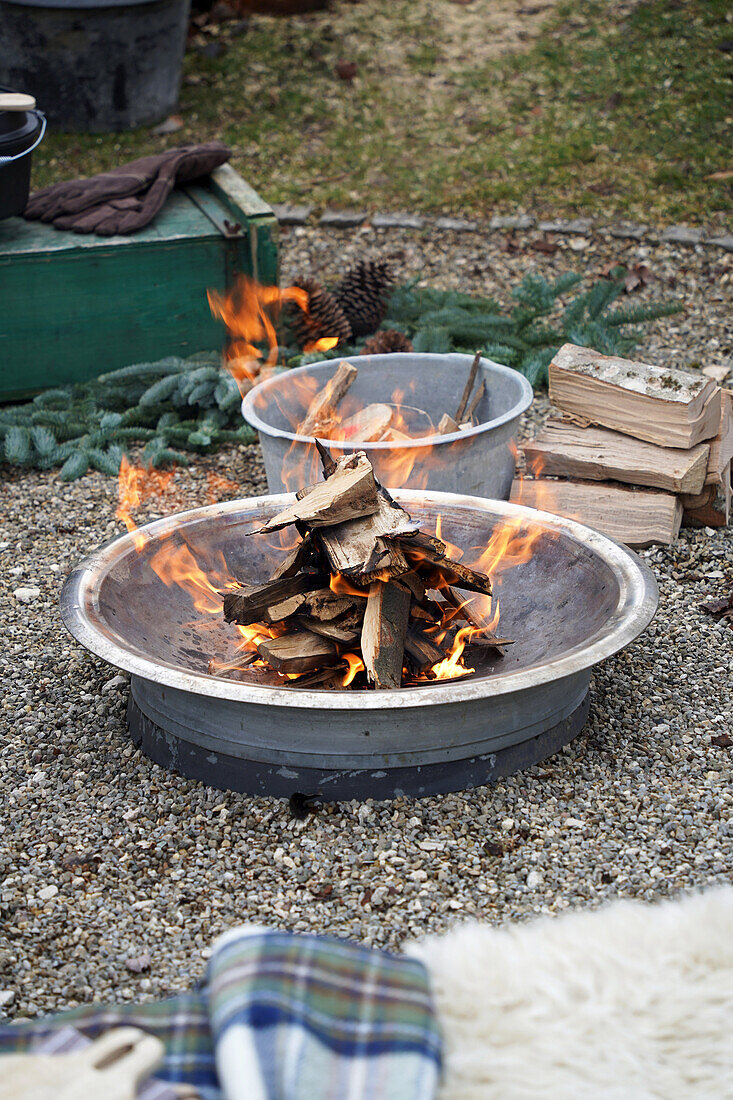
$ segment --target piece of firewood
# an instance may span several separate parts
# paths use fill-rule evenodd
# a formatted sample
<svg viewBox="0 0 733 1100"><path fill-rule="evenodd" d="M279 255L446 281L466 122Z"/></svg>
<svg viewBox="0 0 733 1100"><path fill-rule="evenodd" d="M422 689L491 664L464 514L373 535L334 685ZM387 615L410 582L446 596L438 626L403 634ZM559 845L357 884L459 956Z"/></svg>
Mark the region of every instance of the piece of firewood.
<svg viewBox="0 0 733 1100"><path fill-rule="evenodd" d="M259 643L257 647L259 655L278 673L295 673L319 669L338 653L334 643L309 631L287 633L280 637L266 640Z"/></svg>
<svg viewBox="0 0 733 1100"><path fill-rule="evenodd" d="M225 594L223 603L225 621L246 625L262 621L271 606L279 604L295 595L323 587L326 580L323 574L309 573L300 573L295 576L282 578L259 585L242 585L237 591Z"/></svg>
<svg viewBox="0 0 733 1100"><path fill-rule="evenodd" d="M271 532L297 522L315 528L334 525L373 514L379 510L379 500L372 466L364 452L358 451L351 455L343 456L336 464L336 469L328 479L315 485L303 498L294 502L264 524L257 533Z"/></svg>
<svg viewBox="0 0 733 1100"><path fill-rule="evenodd" d="M423 546L414 550L409 544L409 540L400 540L408 561L420 572L423 579L428 578L429 586L441 588L446 584L486 595L491 595L492 587L490 578L485 574Z"/></svg>
<svg viewBox="0 0 733 1100"><path fill-rule="evenodd" d="M669 368L664 368L603 354L567 343L556 354L549 368L549 390L551 403L565 412L584 417L591 422L661 446L688 448L715 435L720 423L720 388L710 379Z"/></svg>
<svg viewBox="0 0 733 1100"><path fill-rule="evenodd" d="M367 442L380 438L390 425L393 413L393 409L387 404L374 403L367 406L333 427L329 432L328 438L332 440Z"/></svg>
<svg viewBox="0 0 733 1100"><path fill-rule="evenodd" d="M285 620L293 616L301 610L305 602L305 595L301 593L289 597L286 599L277 603L269 605L262 615L262 621L271 624Z"/></svg>
<svg viewBox="0 0 733 1100"><path fill-rule="evenodd" d="M417 528L406 511L394 501L384 488L380 486L378 492L378 509L374 515L317 530L316 539L325 555L332 572L355 576L365 571L374 554L377 541L382 536L415 532Z"/></svg>
<svg viewBox="0 0 733 1100"><path fill-rule="evenodd" d="M459 425L453 417L446 413L441 418L438 424L437 430L437 434L442 435L451 434L459 430Z"/></svg>
<svg viewBox="0 0 733 1100"><path fill-rule="evenodd" d="M721 421L717 435L710 442L710 452L705 483L709 485L722 486L724 472L733 459L733 391L724 388L721 393Z"/></svg>
<svg viewBox="0 0 733 1100"><path fill-rule="evenodd" d="M309 436L322 433L323 429L328 426L338 406L358 374L357 368L344 360L338 366L334 375L312 399L305 416L298 428L298 434Z"/></svg>
<svg viewBox="0 0 733 1100"><path fill-rule="evenodd" d="M480 613L471 605L470 601L460 595L448 586L440 591L448 603L452 606L454 612L471 626L475 632L470 637L468 644L495 647L503 656L504 652L503 646L513 644L513 640L497 636L493 631Z"/></svg>
<svg viewBox="0 0 733 1100"><path fill-rule="evenodd" d="M628 489L606 483L558 481L539 479L513 482L510 501L576 520L632 547L644 547L656 543L671 544L678 534L682 516L682 505L676 496L658 491Z"/></svg>
<svg viewBox="0 0 733 1100"><path fill-rule="evenodd" d="M344 675L348 670L348 665L342 662L332 667L302 674L290 683L301 688L318 687L322 689L336 688L342 686Z"/></svg>
<svg viewBox="0 0 733 1100"><path fill-rule="evenodd" d="M473 399L465 412L464 417L466 424L471 424L472 418L485 394L485 382L482 381ZM464 426L463 421L460 426Z"/></svg>
<svg viewBox="0 0 733 1100"><path fill-rule="evenodd" d="M725 526L730 522L732 497L732 468L730 462L721 473L719 483L714 485L706 485L702 493L695 497L682 497L683 513L683 526L709 526L714 527Z"/></svg>
<svg viewBox="0 0 733 1100"><path fill-rule="evenodd" d="M380 536L375 539L375 544L370 558L365 564L359 575L359 583L370 584L376 580L386 580L393 577L398 577L411 571L411 567L400 547L393 540Z"/></svg>
<svg viewBox="0 0 733 1100"><path fill-rule="evenodd" d="M405 640L405 651L414 670L419 673L427 670L444 659L448 655L425 632L415 625L411 624L408 628Z"/></svg>
<svg viewBox="0 0 733 1100"><path fill-rule="evenodd" d="M363 612L368 593L364 591L363 596L338 594L329 588L321 588L308 593L304 597L303 613L320 621L325 622L336 619L358 607L363 614Z"/></svg>
<svg viewBox="0 0 733 1100"><path fill-rule="evenodd" d="M306 534L299 542L287 552L285 557L272 573L270 580L276 580L294 576L304 568L312 560L313 550L310 534Z"/></svg>
<svg viewBox="0 0 733 1100"><path fill-rule="evenodd" d="M338 618L331 620L323 620L307 617L300 617L298 621L306 629L321 636L337 643L350 645L360 638L364 614L356 609Z"/></svg>
<svg viewBox="0 0 733 1100"><path fill-rule="evenodd" d="M471 366L466 384L457 410L454 419L459 424L464 417L475 382L478 371L481 358L481 351L477 351Z"/></svg>
<svg viewBox="0 0 733 1100"><path fill-rule="evenodd" d="M666 448L607 429L591 427L583 429L560 421L549 421L536 438L522 445L528 467L534 474L603 481L608 480L656 488L675 493L698 493L702 488L708 467L710 444L701 443L690 449Z"/></svg>
<svg viewBox="0 0 733 1100"><path fill-rule="evenodd" d="M403 443L410 440L412 438L405 433L393 427L388 427L378 438L377 442L388 442Z"/></svg>
<svg viewBox="0 0 733 1100"><path fill-rule="evenodd" d="M361 637L362 656L369 681L379 689L401 687L405 641L411 597L411 593L397 582L385 583L378 581L371 585L363 622Z"/></svg>

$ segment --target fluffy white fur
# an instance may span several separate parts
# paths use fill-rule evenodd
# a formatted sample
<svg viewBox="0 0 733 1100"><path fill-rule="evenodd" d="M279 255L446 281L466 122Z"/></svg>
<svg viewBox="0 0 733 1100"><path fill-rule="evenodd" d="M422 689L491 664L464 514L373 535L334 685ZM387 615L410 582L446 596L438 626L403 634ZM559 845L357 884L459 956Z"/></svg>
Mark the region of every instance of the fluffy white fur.
<svg viewBox="0 0 733 1100"><path fill-rule="evenodd" d="M733 1098L733 889L726 887L653 905L621 900L599 910L578 912L497 929L473 922L410 946L409 953L423 960L430 970L446 1054L445 1076L438 1100L724 1100Z"/></svg>

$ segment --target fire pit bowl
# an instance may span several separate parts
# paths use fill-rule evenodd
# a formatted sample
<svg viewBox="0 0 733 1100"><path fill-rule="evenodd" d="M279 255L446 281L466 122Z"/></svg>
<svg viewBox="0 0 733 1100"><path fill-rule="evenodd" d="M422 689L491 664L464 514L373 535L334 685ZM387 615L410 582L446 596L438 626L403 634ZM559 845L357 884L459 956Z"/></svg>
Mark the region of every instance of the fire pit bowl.
<svg viewBox="0 0 733 1100"><path fill-rule="evenodd" d="M478 426L443 436L429 433L430 422L437 426L444 412L456 410L473 358L462 354L400 354L357 356L351 361L360 371L340 407L347 415L373 402L390 404L396 391L403 393L402 404L413 433L424 430L429 434L406 442L329 441L333 453L366 452L380 481L388 487L425 488L436 491L473 494L498 499L508 499L514 474L516 438L520 417L532 403L533 390L526 378L514 369L482 358L477 383L485 382L485 393L476 411ZM318 468L312 437L297 434L297 425L303 421L310 398L334 375L339 359L309 364L274 376L254 387L243 399L243 417L259 432L269 491L275 493L299 487L305 480L316 481Z"/></svg>
<svg viewBox="0 0 733 1100"><path fill-rule="evenodd" d="M479 785L524 768L557 751L578 733L588 713L592 666L630 643L651 621L657 605L657 587L649 568L630 550L575 522L506 502L421 491L400 491L396 498L427 531L442 515L442 536L466 550L484 545L495 526L513 518L539 534L530 559L494 574L502 635L517 639L502 658L479 657L472 676L390 691L309 689L235 681L206 673L210 656L234 651L236 632L221 616L218 593L201 594L161 580L149 563L162 548L192 555L209 576L223 568L230 577L262 582L273 569L273 552L264 535L244 537L294 499L283 495L220 503L163 519L103 546L71 573L62 591L61 614L66 627L88 650L132 674L128 719L132 737L154 761L213 786L264 795L287 796L298 790L330 799L427 795Z"/></svg>

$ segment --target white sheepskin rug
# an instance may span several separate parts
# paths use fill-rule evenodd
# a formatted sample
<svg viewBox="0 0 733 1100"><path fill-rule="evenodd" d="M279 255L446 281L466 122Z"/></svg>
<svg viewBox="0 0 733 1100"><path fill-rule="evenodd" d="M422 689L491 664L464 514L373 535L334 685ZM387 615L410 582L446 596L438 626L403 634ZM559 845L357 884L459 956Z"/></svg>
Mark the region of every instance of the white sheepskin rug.
<svg viewBox="0 0 733 1100"><path fill-rule="evenodd" d="M653 905L621 900L599 910L578 912L497 929L473 922L410 946L407 953L423 960L430 971L445 1048L445 1074L438 1100L719 1100L733 1099L733 889L726 887Z"/></svg>

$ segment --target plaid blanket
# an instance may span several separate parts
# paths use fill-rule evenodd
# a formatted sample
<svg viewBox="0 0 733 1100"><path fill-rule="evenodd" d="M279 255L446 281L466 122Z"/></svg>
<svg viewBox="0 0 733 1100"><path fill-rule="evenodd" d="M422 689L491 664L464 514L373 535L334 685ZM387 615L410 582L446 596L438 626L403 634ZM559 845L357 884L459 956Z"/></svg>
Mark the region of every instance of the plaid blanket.
<svg viewBox="0 0 733 1100"><path fill-rule="evenodd" d="M212 956L208 977L209 1009L220 1081L227 1100L404 1100L428 1100L435 1093L440 1057L439 1039L432 1011L427 974L423 966L412 960L328 937L272 932L257 926L245 926L221 937Z"/></svg>
<svg viewBox="0 0 733 1100"><path fill-rule="evenodd" d="M142 1006L84 1006L44 1019L0 1026L0 1054L25 1050L69 1024L91 1039L114 1026L136 1026L159 1037L165 1046L165 1061L155 1076L163 1081L193 1085L206 1100L431 1100L436 1089L440 1063L440 1043L430 997L427 972L419 961L365 948L336 938L271 931L259 926L244 926L224 935L214 944L204 989Z"/></svg>

